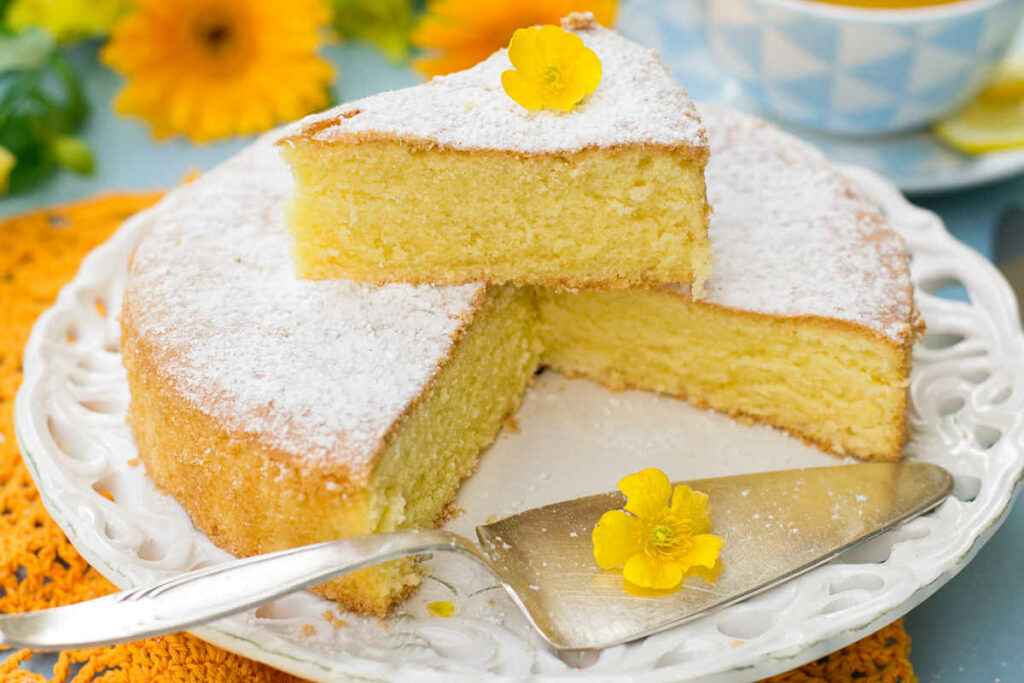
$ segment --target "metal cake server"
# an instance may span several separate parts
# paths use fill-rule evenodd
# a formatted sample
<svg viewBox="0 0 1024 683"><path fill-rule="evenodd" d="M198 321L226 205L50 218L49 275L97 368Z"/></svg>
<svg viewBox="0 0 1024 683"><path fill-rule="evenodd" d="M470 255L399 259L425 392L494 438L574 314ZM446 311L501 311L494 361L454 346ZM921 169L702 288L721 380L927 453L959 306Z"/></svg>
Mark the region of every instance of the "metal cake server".
<svg viewBox="0 0 1024 683"><path fill-rule="evenodd" d="M883 463L803 469L690 481L688 485L711 496L713 532L725 538L719 574L713 584L689 578L678 591L660 595L624 592L621 574L598 570L592 558L591 530L603 512L624 506L623 496L616 491L540 507L476 528L480 546L459 535L442 530L408 531L322 543L228 562L83 603L28 613L0 616L0 643L47 650L108 644L178 631L238 612L358 569L398 557L446 552L464 556L491 571L539 633L556 650L596 649L623 643L676 626L773 587L831 559L850 548L937 506L952 491L952 478L943 468L923 463Z"/></svg>

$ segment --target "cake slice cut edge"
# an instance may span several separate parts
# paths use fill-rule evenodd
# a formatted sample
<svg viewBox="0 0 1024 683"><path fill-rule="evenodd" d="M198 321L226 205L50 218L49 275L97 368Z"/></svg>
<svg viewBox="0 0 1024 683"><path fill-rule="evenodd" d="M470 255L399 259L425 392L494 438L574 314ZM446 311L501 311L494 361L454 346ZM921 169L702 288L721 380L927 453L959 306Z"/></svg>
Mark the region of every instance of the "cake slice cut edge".
<svg viewBox="0 0 1024 683"><path fill-rule="evenodd" d="M907 393L912 339L896 341L859 326L832 319L812 317L796 319L762 315L692 300L670 288L655 290L569 293L537 290L544 364L567 376L589 378L613 390L639 389L681 398L701 408L709 408L745 422L773 426L826 452L877 461L899 461L907 436Z"/></svg>
<svg viewBox="0 0 1024 683"><path fill-rule="evenodd" d="M311 118L299 131L279 142L297 183L289 214L297 273L306 278L444 284L476 282L605 289L689 283L698 297L710 272L704 168L708 158L707 138L695 106L653 52L576 15L569 25L602 60L604 77L596 92L570 113L528 112L501 91L500 74L511 66L503 49L473 68L414 87L366 98Z"/></svg>
<svg viewBox="0 0 1024 683"><path fill-rule="evenodd" d="M218 546L242 557L340 538L412 528L430 528L443 524L452 512L451 504L463 480L475 471L479 457L519 405L541 357L532 295L528 290L498 287L480 291L474 309L454 335L450 353L439 361L432 380L393 422L364 467L352 468L342 457L330 462L314 462L265 442L257 435L232 430L184 397L173 378L160 371L159 353L136 331L130 308L123 317L124 357L131 394L129 420L147 476L184 506L193 521ZM420 583L421 573L414 559L402 559L364 569L317 586L315 591L356 613L384 616Z"/></svg>

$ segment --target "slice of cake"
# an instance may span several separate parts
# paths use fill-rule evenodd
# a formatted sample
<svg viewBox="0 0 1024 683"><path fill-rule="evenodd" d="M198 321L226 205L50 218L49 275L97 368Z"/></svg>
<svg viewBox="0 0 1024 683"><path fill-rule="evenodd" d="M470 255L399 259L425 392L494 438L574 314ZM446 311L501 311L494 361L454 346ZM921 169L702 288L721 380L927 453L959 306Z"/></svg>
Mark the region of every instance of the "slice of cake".
<svg viewBox="0 0 1024 683"><path fill-rule="evenodd" d="M707 149L705 133L693 104L652 52L594 24L588 15L573 15L567 24L602 61L602 78L595 92L569 113L525 110L502 90L501 75L511 67L505 49L472 68L419 86L356 101L309 120L299 133L286 138L281 146L298 183L289 218L298 272L305 278L408 283L517 283L579 288L615 288L673 282L692 283L697 292L710 272L704 177Z"/></svg>
<svg viewBox="0 0 1024 683"><path fill-rule="evenodd" d="M271 144L264 142L169 196L151 211L147 234L133 254L121 315L123 357L131 394L129 421L148 476L183 505L196 525L218 545L238 555L251 555L331 539L411 527L431 527L443 522L461 481L474 470L480 452L493 441L506 417L517 407L539 362L535 307L530 291L504 286L469 285L444 288L398 284L381 287L344 281L310 281L295 278L282 214L291 186L288 171ZM324 584L319 591L358 612L382 614L419 582L412 560L389 563Z"/></svg>
<svg viewBox="0 0 1024 683"><path fill-rule="evenodd" d="M749 420L774 425L831 452L885 460L899 458L904 440L910 348L919 330L904 247L877 208L814 150L766 125L726 110L704 110L713 147L707 182L714 209L710 234L716 268L703 301L693 301L686 286L580 293L476 284L444 287L303 280L294 275L284 214L293 181L270 136L146 212L146 229L129 266L122 308L122 351L131 392L130 423L148 476L184 506L199 529L232 553L244 555L353 535L441 523L462 480L469 475L541 364L617 387L637 387L664 392ZM419 579L413 562L396 562L333 581L318 590L352 610L381 614L406 595Z"/></svg>

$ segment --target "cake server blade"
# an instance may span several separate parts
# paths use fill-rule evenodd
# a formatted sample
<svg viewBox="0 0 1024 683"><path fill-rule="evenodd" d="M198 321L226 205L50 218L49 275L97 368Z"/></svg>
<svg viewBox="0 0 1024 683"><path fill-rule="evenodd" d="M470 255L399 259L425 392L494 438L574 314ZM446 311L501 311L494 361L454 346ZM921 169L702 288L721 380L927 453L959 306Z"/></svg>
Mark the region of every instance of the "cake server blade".
<svg viewBox="0 0 1024 683"><path fill-rule="evenodd" d="M230 561L82 603L22 614L0 615L0 643L45 650L104 645L178 631L233 614L367 566L405 556L448 552L474 560L492 573L548 643L558 650L596 649L640 638L688 621L777 585L938 505L952 491L952 479L943 468L921 463L855 465L783 471L686 482L711 497L713 531L726 539L719 575L712 585L689 579L679 591L661 595L625 592L621 574L598 570L592 559L591 529L603 513L625 504L620 493L602 494L541 507L477 528L482 548L456 533L440 530L408 531L338 540Z"/></svg>
<svg viewBox="0 0 1024 683"><path fill-rule="evenodd" d="M555 649L597 649L631 641L687 622L771 588L828 561L856 545L884 533L937 506L952 490L952 477L941 467L920 462L866 464L769 472L685 482L693 489L707 493L711 502L712 532L726 539L715 583L689 578L678 591L667 593L626 591L621 574L596 568L590 532L605 511L623 507L625 500L617 491L533 509L476 529L479 539L518 604Z"/></svg>

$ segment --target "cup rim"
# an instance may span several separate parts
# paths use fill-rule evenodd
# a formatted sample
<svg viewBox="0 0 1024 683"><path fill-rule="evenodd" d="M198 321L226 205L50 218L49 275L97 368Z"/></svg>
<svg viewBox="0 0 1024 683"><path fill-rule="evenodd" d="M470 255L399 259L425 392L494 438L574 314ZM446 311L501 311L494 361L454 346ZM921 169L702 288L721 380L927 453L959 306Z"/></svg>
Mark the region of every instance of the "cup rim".
<svg viewBox="0 0 1024 683"><path fill-rule="evenodd" d="M910 23L921 21L940 19L953 19L983 11L1012 0L966 0L940 5L915 8L893 8L879 9L845 6L807 0L760 0L769 5L777 5L794 12L841 21L862 21L884 23Z"/></svg>

